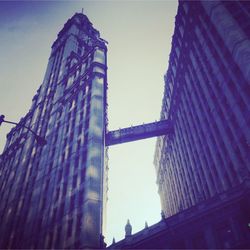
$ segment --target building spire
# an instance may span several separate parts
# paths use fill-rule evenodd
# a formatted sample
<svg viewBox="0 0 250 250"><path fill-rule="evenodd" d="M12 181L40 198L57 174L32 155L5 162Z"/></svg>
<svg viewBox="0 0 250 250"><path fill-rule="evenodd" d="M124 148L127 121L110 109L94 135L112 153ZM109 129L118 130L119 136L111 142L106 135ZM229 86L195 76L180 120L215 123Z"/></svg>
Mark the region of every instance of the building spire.
<svg viewBox="0 0 250 250"><path fill-rule="evenodd" d="M163 209L161 212L161 219L164 220L165 220L165 217L166 219Z"/></svg>
<svg viewBox="0 0 250 250"><path fill-rule="evenodd" d="M131 236L132 232L132 227L129 220L128 218L127 223L125 227L125 237L130 236Z"/></svg>

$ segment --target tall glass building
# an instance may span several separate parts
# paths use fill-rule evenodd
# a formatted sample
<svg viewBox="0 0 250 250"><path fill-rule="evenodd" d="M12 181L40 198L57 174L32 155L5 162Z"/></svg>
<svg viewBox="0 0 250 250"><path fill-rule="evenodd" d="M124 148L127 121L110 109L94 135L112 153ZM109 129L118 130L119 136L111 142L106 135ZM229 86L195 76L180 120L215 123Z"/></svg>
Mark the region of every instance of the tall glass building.
<svg viewBox="0 0 250 250"><path fill-rule="evenodd" d="M162 104L161 119L170 119L174 126L174 133L166 136L158 137L155 155L155 163L162 209L167 218L181 211L218 196L218 194L226 194L237 190L240 192L245 188L249 187L250 172L250 73L250 4L246 1L180 1L176 21L175 29L172 42L172 48L169 59L169 67L165 76L165 85L164 96Z"/></svg>
<svg viewBox="0 0 250 250"><path fill-rule="evenodd" d="M0 208L0 248L102 248L103 241L102 237L103 217L106 195L105 189L106 176L104 168L106 118L107 64L106 55L107 49L104 41L85 15L77 12L72 18L67 21L53 45L44 80L33 99L31 108L19 124L29 127L37 134L46 138L47 142L45 146L38 145L33 134L21 126L15 126L7 136L7 142L1 158L0 175L0 195L1 199Z"/></svg>

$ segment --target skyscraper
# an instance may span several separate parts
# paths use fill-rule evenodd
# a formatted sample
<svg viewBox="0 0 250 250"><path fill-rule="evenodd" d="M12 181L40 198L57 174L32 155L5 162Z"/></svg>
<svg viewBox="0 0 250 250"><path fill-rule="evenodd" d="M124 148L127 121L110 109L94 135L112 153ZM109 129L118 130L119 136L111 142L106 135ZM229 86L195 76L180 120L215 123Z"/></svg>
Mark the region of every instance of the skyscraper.
<svg viewBox="0 0 250 250"><path fill-rule="evenodd" d="M168 69L165 78L164 93L161 114L161 120L170 121L173 126L173 132L165 130L166 135L158 137L156 146L154 163L156 168L157 180L163 213L161 221L134 234L126 234L124 239L111 245L109 249L145 249L149 248L176 249L249 249L250 245L250 116L250 56L250 1L180 1L176 18Z"/></svg>
<svg viewBox="0 0 250 250"><path fill-rule="evenodd" d="M194 2L180 1L176 21L175 31L173 37L168 70L165 76L165 87L161 115L161 119L169 119L173 122L174 133L170 135L159 137L157 143L155 157L155 163L162 208L166 217L173 215L183 210L199 204L201 201L208 200L220 194L244 189L250 179L250 109L249 105L250 95L250 57L250 4L246 1L198 1Z"/></svg>
<svg viewBox="0 0 250 250"><path fill-rule="evenodd" d="M104 166L106 119L106 102L107 80L106 54L107 50L104 40L100 38L99 33L84 14L77 13L67 21L53 45L44 79L32 101L32 105L29 111L16 127L8 134L6 146L1 156L0 179L0 194L1 198L0 211L1 222L0 227L0 248L102 248L102 228L105 194L105 173ZM26 130L22 125L32 129L37 134L46 138L47 144L43 147L37 144L33 134Z"/></svg>

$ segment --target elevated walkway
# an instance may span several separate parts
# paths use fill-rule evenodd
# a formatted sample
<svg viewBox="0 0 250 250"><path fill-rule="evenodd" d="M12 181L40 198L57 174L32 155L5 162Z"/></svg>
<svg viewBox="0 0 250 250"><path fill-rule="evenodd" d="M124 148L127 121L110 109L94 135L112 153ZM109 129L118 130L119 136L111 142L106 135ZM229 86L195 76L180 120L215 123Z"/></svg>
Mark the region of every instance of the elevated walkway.
<svg viewBox="0 0 250 250"><path fill-rule="evenodd" d="M165 135L171 133L173 129L172 122L168 120L160 120L162 121L158 121L151 123L144 124L136 126L132 126L130 127L117 130L111 131L106 134L106 146L108 146L139 140L158 136Z"/></svg>

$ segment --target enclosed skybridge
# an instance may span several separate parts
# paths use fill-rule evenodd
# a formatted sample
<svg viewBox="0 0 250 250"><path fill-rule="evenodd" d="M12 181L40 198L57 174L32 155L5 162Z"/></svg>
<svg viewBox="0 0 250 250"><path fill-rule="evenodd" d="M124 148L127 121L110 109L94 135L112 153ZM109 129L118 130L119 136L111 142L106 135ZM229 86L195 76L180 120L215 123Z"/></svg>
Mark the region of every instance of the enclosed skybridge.
<svg viewBox="0 0 250 250"><path fill-rule="evenodd" d="M130 127L117 130L111 131L106 134L106 146L108 146L139 140L168 134L172 132L173 130L173 126L171 121L169 120L160 120L162 121L158 121L151 123L144 124L136 126L132 126Z"/></svg>

